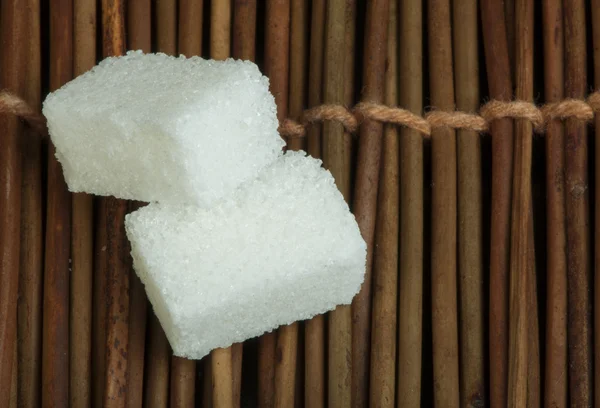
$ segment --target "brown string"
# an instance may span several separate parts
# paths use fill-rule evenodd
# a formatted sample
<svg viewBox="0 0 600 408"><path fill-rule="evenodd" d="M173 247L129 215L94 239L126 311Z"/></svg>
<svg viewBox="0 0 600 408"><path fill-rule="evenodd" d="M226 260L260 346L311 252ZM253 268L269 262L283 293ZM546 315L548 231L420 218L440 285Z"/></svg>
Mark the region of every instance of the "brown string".
<svg viewBox="0 0 600 408"><path fill-rule="evenodd" d="M7 91L0 91L0 113L7 114L12 114L18 117L28 125L38 134L46 138L48 134L46 118L40 113L35 110L25 101L21 98Z"/></svg>
<svg viewBox="0 0 600 408"><path fill-rule="evenodd" d="M445 127L449 128L470 130L482 133L487 132L492 121L502 118L523 119L531 122L536 132L542 133L548 123L554 120L563 120L572 118L585 122L591 121L596 113L600 111L600 92L594 92L585 100L566 99L562 101L548 104L538 107L533 103L522 101L514 101L506 102L493 100L482 106L478 114L456 111L452 112L433 110L421 116L399 107L392 107L370 102L362 102L350 110L340 105L323 105L305 110L299 121L284 119L279 128L280 135L287 137L305 137L308 126L326 121L333 121L341 124L348 133L355 133L361 122L367 119L402 126L416 130L426 137L430 136L433 129ZM43 136L48 135L46 120L42 114L33 109L21 98L7 91L0 91L0 113L6 113L18 116L39 134Z"/></svg>

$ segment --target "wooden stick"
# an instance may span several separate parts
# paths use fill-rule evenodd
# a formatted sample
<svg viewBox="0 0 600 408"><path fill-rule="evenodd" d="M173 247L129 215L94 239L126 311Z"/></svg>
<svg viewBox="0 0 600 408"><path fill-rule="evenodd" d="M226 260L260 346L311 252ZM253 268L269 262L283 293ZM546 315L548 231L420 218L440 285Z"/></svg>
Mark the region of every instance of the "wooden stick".
<svg viewBox="0 0 600 408"><path fill-rule="evenodd" d="M18 308L17 312L18 324L17 333L18 343L17 370L13 370L13 376L17 374L17 398L20 406L24 408L33 408L40 405L41 382L42 324L43 247L42 147L39 136L30 131L26 131L25 136L27 143L23 143L21 222L21 242ZM41 103L41 75L40 8L38 0L31 0L26 3L27 13L27 63L26 68L27 84L22 95L32 107L39 110Z"/></svg>
<svg viewBox="0 0 600 408"><path fill-rule="evenodd" d="M169 402L169 381L170 347L165 334L154 312L149 315L149 335L148 344L146 377L146 386L144 396L144 406L151 408L163 408L167 406Z"/></svg>
<svg viewBox="0 0 600 408"><path fill-rule="evenodd" d="M104 407L126 407L126 393L122 391L127 389L127 358L129 338L129 280L131 265L129 245L125 233L124 220L128 207L128 202L110 197L105 200L107 248L107 267L106 356L106 374L104 394ZM120 0L102 0L103 53L105 57L109 56L122 55L126 49L125 34L124 3Z"/></svg>
<svg viewBox="0 0 600 408"><path fill-rule="evenodd" d="M130 50L131 49L141 50L146 53L151 52L151 37L152 9L151 0L127 1L127 37ZM182 4L183 6L184 0L182 0Z"/></svg>
<svg viewBox="0 0 600 408"><path fill-rule="evenodd" d="M528 281L527 285L528 315L528 368L527 391L527 407L541 407L540 347L540 340L537 283L535 259L534 225L533 216L533 208L532 199L529 210L528 245L529 250L528 255Z"/></svg>
<svg viewBox="0 0 600 408"><path fill-rule="evenodd" d="M373 308L370 389L370 407L395 407L396 332L398 261L399 227L399 144L397 126L387 124L384 129L382 159L375 236L375 257L373 269ZM387 53L385 84L385 102L389 107L398 105L397 84L398 71L397 66L397 17L396 2L392 1L389 7Z"/></svg>
<svg viewBox="0 0 600 408"><path fill-rule="evenodd" d="M100 407L103 405L106 361L106 308L107 262L106 258L107 252L106 207L106 200L103 196L97 200L96 211L96 229L94 257L93 307L92 322L93 326L92 331L93 335L92 342L93 351L92 360L92 376L93 384L92 388L93 406Z"/></svg>
<svg viewBox="0 0 600 408"><path fill-rule="evenodd" d="M179 49L179 53L189 57L192 56L200 56L202 53L202 44L203 0L179 0L179 17L178 32L179 38L178 43Z"/></svg>
<svg viewBox="0 0 600 408"><path fill-rule="evenodd" d="M564 128L561 122L555 121L548 125L546 132L546 151L547 231L547 284L546 311L547 315L546 332L546 357L544 385L546 407L567 408L567 402L567 277L564 179ZM545 0L543 4L544 72L546 102L562 101L564 94L563 50L564 38L562 6L561 0Z"/></svg>
<svg viewBox="0 0 600 408"><path fill-rule="evenodd" d="M144 387L144 360L146 340L147 308L148 302L144 287L136 273L131 273L130 278L129 334L128 373L127 408L141 408L143 403ZM129 49L139 49L146 53L151 52L151 35L152 17L150 0L128 2L127 14L128 20L128 33ZM141 207L142 203L132 202L128 207L131 213Z"/></svg>
<svg viewBox="0 0 600 408"><path fill-rule="evenodd" d="M476 406L485 404L486 398L485 386L484 327L483 246L483 233L481 155L480 136L475 132L457 131L458 173L459 277L460 303L460 384L461 406ZM479 106L479 78L477 32L478 28L478 9L476 0L453 2L453 37L457 109L462 111L476 112Z"/></svg>
<svg viewBox="0 0 600 408"><path fill-rule="evenodd" d="M594 323L594 354L595 358L594 385L594 397L596 406L600 406L600 318L600 214L600 199L596 198L594 208L595 213L594 238L595 236L594 261ZM595 89L600 88L600 24L592 24L593 36L593 53L594 67ZM595 120L595 192L600 191L600 142L600 117L597 116ZM600 15L600 0L593 0L591 5L592 15L592 21L599 21Z"/></svg>
<svg viewBox="0 0 600 408"><path fill-rule="evenodd" d="M212 365L211 376L212 374L213 391L212 406L215 408L229 408L233 406L232 371L232 362L231 347L227 348L219 348L212 351L210 360Z"/></svg>
<svg viewBox="0 0 600 408"><path fill-rule="evenodd" d="M324 315L318 315L305 323L305 386L304 391L305 407L325 408L325 348ZM311 37L309 65L308 102L310 107L319 106L322 100L323 54L325 39L325 12L326 2L322 0L312 0ZM313 157L321 158L321 126L314 125L309 128L307 138L307 153Z"/></svg>
<svg viewBox="0 0 600 408"><path fill-rule="evenodd" d="M18 408L18 374L17 376L18 370L18 353L17 348L19 347L14 347L12 366L11 370L12 370L11 386L10 388L9 403L8 408ZM17 343L16 331L15 336L14 342Z"/></svg>
<svg viewBox="0 0 600 408"><path fill-rule="evenodd" d="M155 4L156 8L156 17L157 45L159 51L169 55L176 55L177 51L177 0L156 0Z"/></svg>
<svg viewBox="0 0 600 408"><path fill-rule="evenodd" d="M423 162L423 138L418 132L405 128L400 128L400 233L411 239L400 239L400 270L398 339L398 383L397 388L398 408L408 408L420 405L421 397L422 333L422 316L424 243ZM423 17L422 2L418 0L400 2L400 43L399 70L400 92L399 96L400 106L410 110L414 113L421 114L423 103L422 86L423 82L422 59L422 26Z"/></svg>
<svg viewBox="0 0 600 408"><path fill-rule="evenodd" d="M203 4L202 0L185 0L180 2L179 7L179 14L180 20L178 28L179 32L179 52L187 57L196 56L200 56L202 52L202 44ZM181 407L188 406L194 402L195 394L196 361L174 356L171 358L170 401L171 407Z"/></svg>
<svg viewBox="0 0 600 408"><path fill-rule="evenodd" d="M71 270L70 327L70 386L69 393L71 406L89 406L91 402L92 294L93 268L93 196L83 193L72 194ZM96 0L76 0L74 4L74 75L78 76L92 68L96 63Z"/></svg>
<svg viewBox="0 0 600 408"><path fill-rule="evenodd" d="M193 407L195 399L196 361L174 356L173 356L171 360L171 379L170 402L170 407L174 408L177 407Z"/></svg>
<svg viewBox="0 0 600 408"><path fill-rule="evenodd" d="M232 50L234 58L255 61L256 24L256 0L244 1L234 0L233 44ZM232 345L233 404L235 408L239 408L241 401L242 370L243 352L243 343L237 343Z"/></svg>
<svg viewBox="0 0 600 408"><path fill-rule="evenodd" d="M379 174L383 127L381 123L365 120L360 127L353 209L361 233L367 244L367 263L364 283L352 303L352 407L364 407L368 405L368 379L370 348L371 281L375 225L377 205L378 179ZM388 29L386 24L380 23L388 19L389 1L381 0L368 3L366 18L364 57L364 68L362 101L383 102L385 83L384 79Z"/></svg>
<svg viewBox="0 0 600 408"><path fill-rule="evenodd" d="M233 408L240 408L241 404L242 371L243 353L243 343L235 343L231 346L232 366L232 379L233 401Z"/></svg>
<svg viewBox="0 0 600 408"><path fill-rule="evenodd" d="M166 407L169 402L170 362L170 348L165 334L153 310L148 319L148 345L147 358L145 362L146 367L146 381L144 393L144 406L160 408ZM157 0L156 5L156 34L158 51L171 55L175 55L177 51L176 10L176 0Z"/></svg>
<svg viewBox="0 0 600 408"><path fill-rule="evenodd" d="M206 360L205 376L206 380L205 385L211 385L212 392L207 388L203 391L206 397L210 392L213 398L209 405L219 408L229 408L233 407L233 384L232 353L231 348L217 349L211 352L210 358ZM212 59L222 60L230 57L231 50L230 46L231 42L231 0L211 3L211 16L210 50Z"/></svg>
<svg viewBox="0 0 600 408"><path fill-rule="evenodd" d="M224 60L230 56L231 7L231 0L222 0L224 1L214 2L211 5L210 48L211 58L218 60Z"/></svg>
<svg viewBox="0 0 600 408"><path fill-rule="evenodd" d="M528 369L529 335L528 286L535 283L529 281L531 265L530 258L530 229L532 225L530 218L531 192L532 129L531 122L519 119L516 123L516 140L514 158L513 198L512 215L511 240L510 293L509 314L510 318L509 337L508 407L524 407L528 401ZM516 0L515 47L515 65L516 97L521 100L533 101L533 2L529 0Z"/></svg>
<svg viewBox="0 0 600 408"><path fill-rule="evenodd" d="M492 160L491 211L490 238L491 242L490 255L489 343L490 373L490 408L503 408L507 406L508 352L508 278L510 247L509 243L510 231L510 207L512 191L513 155L513 122L509 119L495 120L491 125ZM504 18L497 18L503 15L502 3L494 0L481 0L482 25L487 74L489 85L490 97L499 100L510 100L512 96L512 86L505 22Z"/></svg>
<svg viewBox="0 0 600 408"><path fill-rule="evenodd" d="M291 0L290 50L289 85L290 90L289 95L289 117L295 119L299 119L306 105L307 66L308 60L308 41L309 3L304 0ZM306 150L304 138L296 138L288 140L288 148L292 150Z"/></svg>
<svg viewBox="0 0 600 408"><path fill-rule="evenodd" d="M270 89L275 98L277 106L277 117L280 122L287 117L288 88L289 41L290 7L289 0L268 0L266 4L265 49L264 66L265 74L270 78ZM278 388L282 391L281 386L277 387L275 383L275 355L277 344L277 332L271 332L262 336L259 341L259 357L258 368L259 372L258 391L258 405L262 408L269 408L274 406L277 399L276 393ZM292 347L293 338L297 338L297 328L293 327L289 329L282 329L282 341L290 344L281 347ZM291 369L287 363L285 369Z"/></svg>
<svg viewBox="0 0 600 408"><path fill-rule="evenodd" d="M235 58L254 61L255 57L256 39L256 10L257 4L256 0L234 0L233 43L233 55Z"/></svg>
<svg viewBox="0 0 600 408"><path fill-rule="evenodd" d="M55 148L50 144L48 154L46 236L45 251L43 323L42 390L42 401L44 406L68 406L69 382L67 374L69 367L69 275L71 198L64 180L61 166L55 158ZM73 38L72 25L73 4L71 0L58 0L51 3L50 11L50 37L51 41L50 54L50 89L55 90L72 78L72 42Z"/></svg>
<svg viewBox="0 0 600 408"><path fill-rule="evenodd" d="M567 240L568 280L568 325L570 401L572 407L592 406L592 360L591 339L592 333L591 322L590 275L588 187L587 133L587 125L574 119L567 119L565 127L565 145ZM587 87L586 76L586 37L585 2L581 0L563 1L565 29L565 97L584 98Z"/></svg>
<svg viewBox="0 0 600 408"><path fill-rule="evenodd" d="M345 31L345 37L344 44L345 50L344 73L345 82L344 91L344 106L352 106L357 102L355 94L358 78L355 74L356 68L356 48L357 34L358 4L358 0L346 0ZM344 149L349 150L351 160L349 164L349 177L352 185L355 179L356 169L352 162L357 156L356 152L358 145L358 141L355 135L348 134L343 137ZM350 205L352 205L354 192L351 187L348 197L346 199Z"/></svg>
<svg viewBox="0 0 600 408"><path fill-rule="evenodd" d="M267 25L265 51L265 69L271 80L271 90L276 96L279 117L279 121L288 116L288 107L291 118L298 118L304 109L305 99L304 87L305 82L307 26L308 3L304 1L267 1ZM276 348L275 375L275 407L292 407L295 403L298 339L299 323L296 322L279 328ZM291 150L299 150L303 148L303 139L287 139L287 148ZM279 101L276 94L280 94ZM288 93L288 84L291 89Z"/></svg>
<svg viewBox="0 0 600 408"><path fill-rule="evenodd" d="M344 407L350 407L351 389L351 359L346 358L351 352L351 308L347 306L338 306L329 316L328 387L328 406L333 408ZM345 76L342 68L345 63L344 47L346 26L345 22L346 8L346 0L333 0L326 3L325 48L323 82L323 103L344 103ZM330 170L335 180L337 186L348 203L350 196L350 152L343 127L339 124L334 122L324 122L322 130L323 143L322 152L324 166Z"/></svg>
<svg viewBox="0 0 600 408"><path fill-rule="evenodd" d="M456 140L455 131L448 129L438 129L433 131L431 136L432 150L432 242L431 246L433 359L434 391L435 406L459 407L459 369L456 282L457 219ZM431 102L437 109L450 110L454 108L454 96L450 15L450 5L448 0L430 0L428 3L429 23L430 77Z"/></svg>

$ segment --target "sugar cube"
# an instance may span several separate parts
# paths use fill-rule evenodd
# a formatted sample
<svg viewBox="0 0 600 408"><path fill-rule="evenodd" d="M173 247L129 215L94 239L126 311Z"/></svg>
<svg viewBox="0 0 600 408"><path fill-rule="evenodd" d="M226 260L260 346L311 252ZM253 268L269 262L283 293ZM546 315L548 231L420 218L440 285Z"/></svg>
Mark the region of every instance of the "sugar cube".
<svg viewBox="0 0 600 408"><path fill-rule="evenodd" d="M218 61L153 54L132 51L121 57L107 58L90 71L78 77L47 97L43 107L52 141L56 147L56 155L62 166L69 190L150 202L181 203L209 206L230 193L243 182L249 180L280 156L284 142L277 133L278 124L274 99L270 93L268 79L260 73L256 65L248 61Z"/></svg>
<svg viewBox="0 0 600 408"><path fill-rule="evenodd" d="M288 152L250 181L240 186L234 193L208 208L187 205L151 204L127 216L126 229L131 245L135 270L144 284L149 298L176 355L200 360L214 348L225 347L272 330L281 325L308 318L333 309L339 304L349 304L363 282L366 262L366 246L355 220L329 172L323 169L319 160L309 157L303 152Z"/></svg>

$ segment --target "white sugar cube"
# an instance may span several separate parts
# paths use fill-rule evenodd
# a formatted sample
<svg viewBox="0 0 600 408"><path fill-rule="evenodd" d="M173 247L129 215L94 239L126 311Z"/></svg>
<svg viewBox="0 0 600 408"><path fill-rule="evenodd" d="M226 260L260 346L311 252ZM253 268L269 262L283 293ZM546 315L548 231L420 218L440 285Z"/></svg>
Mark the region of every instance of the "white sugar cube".
<svg viewBox="0 0 600 408"><path fill-rule="evenodd" d="M261 74L255 64L247 61L217 61L135 52L129 52L126 56L106 59L97 66L48 96L44 103L43 112L47 119L49 131L70 190L150 202L185 203L206 206L229 194L243 182L252 178L280 156L284 143L277 131L276 105L270 92L268 79Z"/></svg>
<svg viewBox="0 0 600 408"><path fill-rule="evenodd" d="M363 282L366 262L366 248L355 219L337 188L330 173L320 166L321 161L305 156L304 152L288 152L251 181L241 186L233 195L222 200L212 208L152 204L127 216L126 229L131 244L135 270L145 285L148 296L172 346L175 355L198 359L218 347L225 347L272 330L280 325L302 320L333 309L340 304L349 304Z"/></svg>

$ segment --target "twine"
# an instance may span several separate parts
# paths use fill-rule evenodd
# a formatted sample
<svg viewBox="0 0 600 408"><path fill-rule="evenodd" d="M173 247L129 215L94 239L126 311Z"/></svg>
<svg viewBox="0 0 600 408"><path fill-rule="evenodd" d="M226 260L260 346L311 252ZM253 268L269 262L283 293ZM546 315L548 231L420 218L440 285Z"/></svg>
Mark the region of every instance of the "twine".
<svg viewBox="0 0 600 408"><path fill-rule="evenodd" d="M589 94L587 100L567 99L538 107L534 103L522 101L501 101L493 100L483 105L477 114L458 111L446 111L432 110L421 116L399 107L391 107L371 102L361 102L351 109L338 105L323 105L305 110L299 121L285 119L279 126L280 135L290 138L305 137L309 126L327 121L337 122L349 133L355 133L363 120L371 120L406 127L417 131L426 137L430 137L433 130L443 128L469 130L481 133L488 133L491 122L504 118L527 120L531 122L535 132L543 133L548 123L555 120L575 119L584 122L590 122L600 110L600 91ZM42 114L35 110L22 98L7 91L0 91L0 114L13 114L22 120L41 136L47 137L48 133L46 119Z"/></svg>

